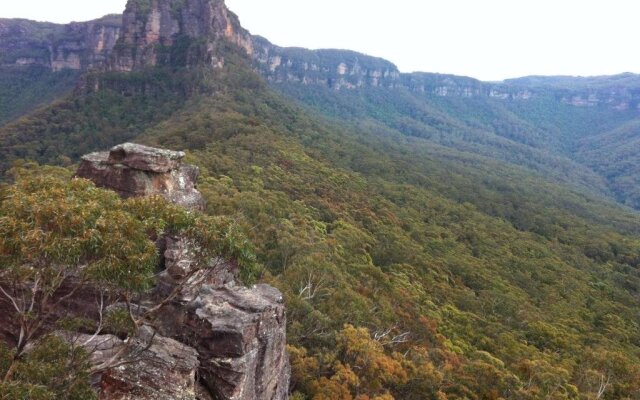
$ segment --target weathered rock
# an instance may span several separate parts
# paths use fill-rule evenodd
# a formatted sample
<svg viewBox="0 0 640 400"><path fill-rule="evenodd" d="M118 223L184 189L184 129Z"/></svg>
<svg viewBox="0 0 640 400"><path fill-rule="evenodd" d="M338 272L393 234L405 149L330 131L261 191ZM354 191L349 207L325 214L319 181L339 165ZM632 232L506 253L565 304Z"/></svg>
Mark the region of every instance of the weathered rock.
<svg viewBox="0 0 640 400"><path fill-rule="evenodd" d="M123 353L121 353L126 344L116 336L108 335L91 336L65 333L64 337L74 344L83 346L91 355L91 360L94 365L108 363L114 356L118 356L115 366L95 377L95 383L100 389L100 400L196 400L196 374L199 364L197 352L192 348L174 340L156 334L151 328L145 326L140 329L140 333Z"/></svg>
<svg viewBox="0 0 640 400"><path fill-rule="evenodd" d="M111 189L119 193L123 198L144 196L159 195L174 203L190 209L204 209L204 202L202 196L195 186L199 172L198 168L194 166L181 164L184 153L171 151L132 144L125 144L114 147L110 152L102 152L94 153L84 156L76 176L92 180L97 186Z"/></svg>
<svg viewBox="0 0 640 400"><path fill-rule="evenodd" d="M281 293L275 288L265 285L246 288L235 285L239 268L236 263L217 258L212 260L205 272L199 272L190 279L173 301L162 309L154 326L162 337L189 344L197 353L200 364L198 370L200 382L198 399L207 399L208 395L220 400L287 400L290 375L289 361L286 351L286 316ZM161 194L170 201L191 208L200 208L204 206L201 195L196 188L197 168L180 164L185 154L130 144L113 147L110 153L93 153L85 157L76 175L93 180L99 186L113 189L125 197ZM163 258L163 271L159 274L152 300L166 297L188 274L194 263L189 241L179 237L164 237L157 242ZM146 375L127 368L110 370L102 379L101 399L153 398L149 397L125 397L133 389L142 396L148 396L144 390L162 394L152 381L146 390L145 383L155 375L157 385L166 385L174 379L180 382L188 368L182 368L178 376L160 375L157 369ZM154 355L155 364L144 367L153 369L154 365L173 366L174 359ZM180 384L179 393L188 397L173 397L177 399L192 399L191 385ZM163 348L175 348L174 344L163 342L151 350L156 354L162 354ZM142 382L139 386L132 386L132 382Z"/></svg>
<svg viewBox="0 0 640 400"><path fill-rule="evenodd" d="M165 295L170 292L175 286L187 276L194 266L194 261L189 242L183 238L167 236L161 239L162 243L158 244L164 256L164 271L158 275L158 282L156 286L156 295L161 296ZM186 286L181 294L181 299L193 298L200 285L205 284L217 288L230 284L234 285L240 271L237 263L223 259L218 257L210 261L208 268L202 270L194 275Z"/></svg>
<svg viewBox="0 0 640 400"><path fill-rule="evenodd" d="M240 400L261 399L278 400L287 398L290 375L286 345L286 318L282 295L277 289L267 285L258 285L250 289L236 286L238 268L236 264L215 258L208 273L201 272L191 279L199 285L187 284L173 305L165 308L157 325L162 334L188 343L199 351L201 362L200 375L204 385L219 399ZM160 275L157 290L161 297L169 293L176 283L184 278L186 272L190 270L193 262L189 248L189 243L179 238L165 238L165 271Z"/></svg>
<svg viewBox="0 0 640 400"><path fill-rule="evenodd" d="M199 352L201 363L200 374L205 385L217 398L233 400L251 400L255 399L278 400L287 398L290 373L288 359L286 352L286 316L281 293L276 289L267 285L258 285L250 289L230 285L220 288L203 285L193 300L186 304L166 310L161 317L160 330L163 334L187 341Z"/></svg>
<svg viewBox="0 0 640 400"><path fill-rule="evenodd" d="M37 22L19 19L0 19L0 60L3 65L22 68L32 66L41 66L46 67L53 71L59 71L64 69L85 70L103 66L108 59L120 35L121 17L117 15L111 15L92 21L79 23L75 22L65 25Z"/></svg>
<svg viewBox="0 0 640 400"><path fill-rule="evenodd" d="M185 156L185 152L174 151L154 148L132 143L125 143L112 148L109 154L108 163L113 165L117 164L121 164L131 168L150 172L165 173L178 168L182 160Z"/></svg>

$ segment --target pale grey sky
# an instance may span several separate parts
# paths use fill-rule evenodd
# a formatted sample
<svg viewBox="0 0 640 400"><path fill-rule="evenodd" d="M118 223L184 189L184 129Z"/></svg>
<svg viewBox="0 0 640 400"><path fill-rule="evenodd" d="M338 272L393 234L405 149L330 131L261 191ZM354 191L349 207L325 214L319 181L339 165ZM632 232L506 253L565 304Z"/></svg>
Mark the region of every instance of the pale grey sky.
<svg viewBox="0 0 640 400"><path fill-rule="evenodd" d="M397 64L402 71L422 71L460 74L487 80L494 80L534 74L595 75L625 72L640 72L640 54L637 50L640 3L636 0L351 0L227 0L228 6L239 15L243 25L253 33L263 35L277 45L316 48L344 48L386 58ZM108 13L121 12L127 0L0 0L0 17L20 17L57 22L92 19Z"/></svg>

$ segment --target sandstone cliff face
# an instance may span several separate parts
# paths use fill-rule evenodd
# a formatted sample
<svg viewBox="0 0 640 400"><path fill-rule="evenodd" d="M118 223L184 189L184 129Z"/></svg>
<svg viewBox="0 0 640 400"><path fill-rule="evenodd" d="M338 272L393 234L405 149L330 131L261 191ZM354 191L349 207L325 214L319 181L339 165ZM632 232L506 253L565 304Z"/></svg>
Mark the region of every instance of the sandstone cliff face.
<svg viewBox="0 0 640 400"><path fill-rule="evenodd" d="M401 86L406 88L414 92L418 92L440 97L460 97L464 98L487 97L502 100L529 100L537 94L525 87L521 87L518 85L507 85L500 83L489 83L466 77L443 74L423 73L417 72L409 74L402 74L401 81Z"/></svg>
<svg viewBox="0 0 640 400"><path fill-rule="evenodd" d="M324 85L338 90L343 89L353 89L363 87L386 87L391 88L400 83L400 73L395 65L385 60L368 56L354 52L337 50L319 50L315 51L299 48L284 48L273 45L263 38L254 36L254 49L253 58L260 74L272 83L282 83L289 82L310 85Z"/></svg>
<svg viewBox="0 0 640 400"><path fill-rule="evenodd" d="M569 77L549 78L532 77L493 83L458 76L424 73L402 74L395 65L385 60L349 51L335 50L314 51L298 48L283 48L272 44L262 37L252 36L242 28L237 17L227 9L223 0L129 0L123 16L110 16L91 22L60 25L21 20L0 20L0 67L24 68L33 65L45 66L54 71L65 69L81 70L96 69L127 72L158 65L186 66L201 65L220 67L225 63L219 48L223 41L231 42L245 51L251 57L256 71L273 84L292 83L306 85L319 85L338 90L348 90L366 87L399 88L433 97L490 98L502 101L525 101L540 97L552 97L559 102L579 107L602 106L619 110L640 109L640 82L618 84L615 76L609 83Z"/></svg>
<svg viewBox="0 0 640 400"><path fill-rule="evenodd" d="M198 384L196 377L199 364L198 353L192 348L172 339L160 335L152 328L144 325L134 343L130 344L132 351L142 354L134 363L124 363L118 367L107 370L96 379L96 387L99 391L99 400L192 400L197 398ZM125 342L113 335L104 335L92 336L84 334L77 335L65 333L68 340L77 343L82 343L91 354L91 362L96 365L105 362L115 355L125 346Z"/></svg>
<svg viewBox="0 0 640 400"><path fill-rule="evenodd" d="M217 399L222 400L283 400L288 398L290 371L286 347L286 318L282 295L277 289L266 285L258 285L252 288L241 287L236 284L238 269L235 263L212 259L213 273L202 279L197 275L163 311L154 328L146 327L135 346L145 353L139 362L108 370L96 379L96 385L100 390L100 398L106 400L148 399L175 400ZM103 153L93 153L85 157L76 175L92 180L99 186L113 189L125 197L159 194L177 204L193 209L203 208L203 200L196 187L197 167L181 164L185 153L169 151L131 144L123 144ZM173 289L191 262L189 244L180 238L166 237L157 243L164 254L163 272L158 275L158 282L154 293L149 296L162 296ZM122 345L116 336L101 335L90 340L79 340L91 348L107 343L112 343L94 354L94 364L107 359Z"/></svg>
<svg viewBox="0 0 640 400"><path fill-rule="evenodd" d="M245 49L248 53L252 53L252 43L250 35L241 27L237 18L226 7L223 0L130 0L123 16L123 27L122 38L114 50L114 56L110 68L117 71L130 71L160 64L182 63L187 65L204 63L219 67L223 61L217 54L216 50L219 40L225 39Z"/></svg>
<svg viewBox="0 0 640 400"><path fill-rule="evenodd" d="M612 83L601 82L595 86L589 81L568 77L559 84L551 85L542 78L532 81L526 78L501 82L482 82L472 78L450 75L418 72L414 73L401 73L395 65L385 60L345 50L310 50L299 48L283 48L272 44L262 37L254 36L252 56L257 70L265 79L274 84L292 83L306 85L321 85L337 90L376 87L395 89L401 88L428 96L441 97L474 98L490 98L503 101L525 101L542 96L555 98L557 101L579 107L603 106L623 111L632 108L640 109L640 83L634 81L631 85L639 90L632 90L626 85L619 85L615 83L617 77L612 77Z"/></svg>
<svg viewBox="0 0 640 400"><path fill-rule="evenodd" d="M0 20L0 66L11 67L44 66L56 72L65 69L80 70L85 70L98 67L104 64L108 58L120 35L121 18L113 15L93 21L63 25L36 22L24 20Z"/></svg>

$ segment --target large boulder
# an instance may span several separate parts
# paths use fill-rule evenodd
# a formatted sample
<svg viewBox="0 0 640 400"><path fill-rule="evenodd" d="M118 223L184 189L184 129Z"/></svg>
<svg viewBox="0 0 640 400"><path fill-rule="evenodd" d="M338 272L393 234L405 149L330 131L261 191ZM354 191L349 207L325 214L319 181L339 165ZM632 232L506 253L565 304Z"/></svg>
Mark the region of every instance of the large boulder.
<svg viewBox="0 0 640 400"><path fill-rule="evenodd" d="M92 153L83 157L76 175L93 181L97 186L114 190L124 198L143 196L160 195L172 202L190 209L204 209L204 202L202 196L195 186L200 172L197 167L181 163L185 153L147 147L136 144L127 143L112 148L109 152L100 152Z"/></svg>

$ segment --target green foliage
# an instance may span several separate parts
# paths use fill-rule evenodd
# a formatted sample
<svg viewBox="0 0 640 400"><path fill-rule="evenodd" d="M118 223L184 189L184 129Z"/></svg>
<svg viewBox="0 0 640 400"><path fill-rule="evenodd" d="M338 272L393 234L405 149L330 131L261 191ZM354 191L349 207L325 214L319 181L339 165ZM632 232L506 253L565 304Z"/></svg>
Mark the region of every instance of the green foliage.
<svg viewBox="0 0 640 400"><path fill-rule="evenodd" d="M31 273L42 273L36 269L80 267L82 273L99 282L122 289L141 291L147 290L150 286L158 259L154 239L164 234L181 235L192 241L198 249L195 256L204 261L220 256L238 262L247 278L256 277L255 259L248 242L233 220L225 217L215 217L189 212L181 207L168 203L160 197L134 198L122 201L115 192L96 188L89 180L68 178L64 173L47 173L43 170L28 167L12 170L16 183L3 189L0 206L0 264L3 272L26 280Z"/></svg>
<svg viewBox="0 0 640 400"><path fill-rule="evenodd" d="M142 22L146 22L146 19L151 11L152 10L153 0L133 0L127 2L127 9L136 10L136 17Z"/></svg>
<svg viewBox="0 0 640 400"><path fill-rule="evenodd" d="M173 14L174 18L179 19L181 13L184 8L186 0L172 0L171 3L171 10Z"/></svg>
<svg viewBox="0 0 640 400"><path fill-rule="evenodd" d="M41 162L55 163L61 155L67 155L76 159L82 155L100 148L108 148L116 144L130 140L150 125L168 117L185 102L189 91L198 89L187 83L195 79L189 74L197 72L184 72L183 79L171 80L167 71L159 70L145 73L90 75L84 77L87 88L100 87L100 91L65 97L52 106L4 126L0 130L0 170L6 170L14 159L32 159Z"/></svg>
<svg viewBox="0 0 640 400"><path fill-rule="evenodd" d="M222 257L235 262L240 266L241 280L248 285L254 283L260 271L256 261L252 246L243 232L233 219L222 216L208 216L197 213L186 212L182 207L167 203L159 197L129 198L124 204L124 209L135 215L144 226L147 233L154 232L155 237L165 234L176 236L186 237L196 245L192 255L198 262L205 264L216 257Z"/></svg>
<svg viewBox="0 0 640 400"><path fill-rule="evenodd" d="M212 222L217 239L224 232L247 232L263 271L259 278L282 289L288 309L288 336L293 369L292 391L297 399L595 399L635 399L640 398L640 322L638 315L640 284L640 219L636 213L601 199L609 193L606 182L587 168L544 148L545 143L567 152L572 147L556 136L560 129L577 137L585 129L595 130L628 117L599 110L580 111L581 122L572 121L578 112L563 106L551 111L552 103L544 99L525 112L522 105L429 98L404 91L370 90L338 92L305 86L280 87L289 99L272 91L235 54L227 54L225 68L217 71L162 69L129 76L110 75L105 90L74 100L84 104L64 115L94 129L76 132L85 149L113 139L111 124L119 127L124 111L113 113L127 93L138 99L126 109L137 139L148 144L190 149L190 161L199 165L203 172L199 187L208 202L208 215L235 223ZM124 202L124 211L139 216L145 230L181 229L190 216L173 215L172 209L157 208L153 200ZM0 131L25 149L33 148L27 137L54 142L70 131L63 125L53 137L43 116L62 112L57 108ZM166 104L169 91L186 93L170 112L153 119L143 112L147 104ZM242 258L248 242L224 239L214 248ZM97 124L87 104L104 95L104 121ZM75 158L78 144L63 139L60 150ZM56 153L33 152L34 157L51 160ZM145 82L159 85L160 91L144 92ZM195 79L197 90L184 79L186 75Z"/></svg>
<svg viewBox="0 0 640 400"><path fill-rule="evenodd" d="M104 284L134 290L143 291L149 288L157 259L155 246L149 239L144 223L134 214L121 211L121 201L115 193L97 189L90 181L79 179L66 181L54 176L34 175L28 172L17 171L17 183L4 191L0 211L0 264L3 277L11 276L19 280L37 280L43 277L51 279L51 284L56 285L56 276L61 268L78 268L78 271Z"/></svg>
<svg viewBox="0 0 640 400"><path fill-rule="evenodd" d="M54 336L48 336L39 340L31 350L18 362L13 380L6 382L0 382L0 400L52 400L56 399L77 400L85 400L98 399L90 384L90 377L88 372L90 365L88 354L80 348L73 347L63 340ZM13 352L0 342L0 376L5 376L9 367L12 363Z"/></svg>
<svg viewBox="0 0 640 400"><path fill-rule="evenodd" d="M44 67L10 68L0 68L0 124L6 123L32 111L36 108L50 103L73 89L77 81L78 75L76 71L66 70L55 73L50 72Z"/></svg>

